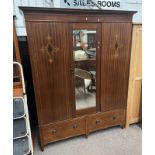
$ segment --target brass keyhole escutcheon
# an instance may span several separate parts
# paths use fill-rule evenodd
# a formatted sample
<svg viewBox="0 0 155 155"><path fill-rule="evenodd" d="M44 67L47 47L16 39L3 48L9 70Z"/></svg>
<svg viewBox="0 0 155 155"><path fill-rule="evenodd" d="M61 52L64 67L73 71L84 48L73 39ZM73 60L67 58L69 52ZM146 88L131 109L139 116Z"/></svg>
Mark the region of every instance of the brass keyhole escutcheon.
<svg viewBox="0 0 155 155"><path fill-rule="evenodd" d="M118 43L116 41L115 46L115 50L119 49L118 48Z"/></svg>

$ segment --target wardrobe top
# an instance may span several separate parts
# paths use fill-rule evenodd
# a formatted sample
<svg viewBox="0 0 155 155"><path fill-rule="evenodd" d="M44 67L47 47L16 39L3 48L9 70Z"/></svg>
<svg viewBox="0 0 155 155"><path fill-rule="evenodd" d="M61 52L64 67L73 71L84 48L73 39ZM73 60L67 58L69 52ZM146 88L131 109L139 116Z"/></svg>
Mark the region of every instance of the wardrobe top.
<svg viewBox="0 0 155 155"><path fill-rule="evenodd" d="M130 14L132 15L138 11L133 11L117 10L101 10L91 9L93 10L85 9L74 9L58 8L53 8L37 7L27 7L19 6L20 9L25 13L44 13L59 14Z"/></svg>

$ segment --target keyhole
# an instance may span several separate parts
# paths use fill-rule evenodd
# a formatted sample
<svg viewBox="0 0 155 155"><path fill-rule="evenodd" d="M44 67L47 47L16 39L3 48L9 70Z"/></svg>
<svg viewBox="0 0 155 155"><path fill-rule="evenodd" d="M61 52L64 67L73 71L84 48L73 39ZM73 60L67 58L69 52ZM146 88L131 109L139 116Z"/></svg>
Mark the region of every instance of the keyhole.
<svg viewBox="0 0 155 155"><path fill-rule="evenodd" d="M118 43L116 42L115 47L116 51L118 48Z"/></svg>
<svg viewBox="0 0 155 155"><path fill-rule="evenodd" d="M48 44L48 48L47 48L49 53L51 54L53 50L51 46L49 45Z"/></svg>

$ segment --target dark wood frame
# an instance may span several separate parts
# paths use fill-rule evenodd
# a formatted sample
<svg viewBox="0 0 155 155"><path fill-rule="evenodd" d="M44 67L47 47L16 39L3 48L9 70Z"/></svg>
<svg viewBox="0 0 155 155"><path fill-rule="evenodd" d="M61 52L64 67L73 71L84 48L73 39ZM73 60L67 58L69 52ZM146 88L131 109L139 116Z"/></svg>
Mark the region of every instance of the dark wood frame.
<svg viewBox="0 0 155 155"><path fill-rule="evenodd" d="M56 8L50 8L32 7L24 7L20 6L19 8L24 11L25 16L25 20L26 22L30 21L35 22L39 21L39 22L43 21L48 22L48 21L53 22L66 22L70 23L77 22L81 23L84 22L92 22L96 23L107 22L127 22L131 23L132 21L132 16L137 12L135 11L114 10L98 10L92 9L94 10L75 9L66 9L60 8L62 9ZM76 19L75 17L76 14Z"/></svg>
<svg viewBox="0 0 155 155"><path fill-rule="evenodd" d="M76 111L76 114L74 115L81 115L94 113L94 111L98 112L99 110L100 112L100 92L99 94L100 90L100 54L101 46L100 48L101 42L101 36L100 38L101 31L101 27L99 23L95 24L97 23L72 23L70 24L72 28L71 27L71 32L72 32L76 29L78 30L83 29L92 30L96 30L96 74L97 72L96 77L97 80L95 81L97 82L96 87L97 88L96 91L96 107L88 108L80 110L77 110L77 111L73 109L73 111ZM71 92L74 92L73 95L74 93L72 100L72 102L75 106L76 102L75 104L75 88L74 74L71 75L73 75L72 77L73 81L71 90L72 89L73 91ZM75 68L74 65L74 61L73 54L71 54L72 60L73 68ZM73 53L73 44L71 44L71 49L70 53ZM74 105L73 107L75 108ZM94 110L95 108L96 110Z"/></svg>
<svg viewBox="0 0 155 155"><path fill-rule="evenodd" d="M73 37L72 33L73 29L72 25L76 23L86 23L83 25L89 25L89 23L97 25L97 29L102 31L102 33L98 33L97 40L101 40L105 39L109 43L100 42L100 52L96 58L96 60L98 63L97 70L98 72L97 81L100 81L101 75L103 76L100 71L104 66L107 62L101 63L101 53L110 59L103 59L109 63L111 60L114 61L113 65L117 64L117 68L120 69L120 74L124 73L124 67L121 71L121 66L118 65L119 61L112 59L113 52L109 50L112 54L106 53L106 49L109 48L110 43L103 36L103 27L105 32L110 27L114 32L118 32L122 39L127 36L122 34L122 30L120 25L123 24L124 31L123 32L128 35L125 42L125 46L126 52L123 58L125 57L127 61L125 70L128 77L128 63L130 59L130 45L132 25L132 17L135 11L128 11L96 10L69 9L45 8L20 7L24 12L28 36L28 40L31 63L32 70L33 74L34 87L36 92L40 87L34 83L38 80L38 78L34 79L36 70L33 58L35 50L33 52L32 48L36 45L34 45L30 42L37 38L36 37L33 31L35 31L34 26L32 30L33 23L37 27L37 23L45 25L41 27L39 24L38 30L41 36L51 30L50 28L54 22L54 28L59 31L59 34L62 38L62 32L66 34L68 39L70 43L70 46L67 45L67 50L69 50L70 54L66 51L67 56L67 60L68 70L68 74L65 73L66 76L71 75L66 83L71 83L67 92L70 95L67 101L70 101L70 103L65 103L68 109L67 113L64 113L63 108L59 116L53 109L49 112L47 107L47 112L42 110L39 105L45 106L45 100L43 105L40 101L42 94L38 93L35 94L36 100L40 103L36 103L39 126L39 131L40 136L41 148L43 150L45 145L49 143L74 136L81 135L85 134L87 136L90 132L117 125L125 125L126 101L127 86L128 78L125 79L125 87L123 99L118 95L113 93L112 88L119 90L122 86L115 85L115 87L110 87L109 90L113 97L106 94L105 90L100 91L102 87L97 83L100 94L95 97L99 100L96 102L101 104L97 104L97 109L90 108L90 109L80 111L76 113L74 101L75 101L75 97L73 93L74 78L73 77L73 41ZM49 102L48 98L46 106L48 106L52 103L54 109L58 109L56 108L57 102ZM110 102L104 103L103 97L110 98L114 98L110 104ZM116 47L116 42L112 35L111 40ZM107 71L109 77L113 71L112 72L108 67ZM110 77L111 80L116 78L118 82L118 75L116 71L116 77ZM51 118L51 113L55 116L54 114L56 113L57 119ZM63 30L62 28L60 33L60 25L63 25ZM55 41L59 42L58 37ZM114 69L114 65L110 68ZM110 35L109 31L107 35ZM44 42L42 39L40 42ZM121 103L118 102L121 100ZM106 109L104 106L105 103Z"/></svg>

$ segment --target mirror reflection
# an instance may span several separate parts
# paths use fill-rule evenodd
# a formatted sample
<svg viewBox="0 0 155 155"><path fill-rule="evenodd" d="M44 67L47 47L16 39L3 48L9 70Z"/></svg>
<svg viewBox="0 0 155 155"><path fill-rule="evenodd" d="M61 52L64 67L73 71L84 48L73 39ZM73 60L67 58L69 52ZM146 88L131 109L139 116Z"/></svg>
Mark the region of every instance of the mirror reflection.
<svg viewBox="0 0 155 155"><path fill-rule="evenodd" d="M89 30L84 29L80 30L74 30L73 33L73 46L74 64L75 84L75 96L76 106L76 110L87 109L85 108L95 107L96 105L96 31L94 30Z"/></svg>

